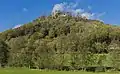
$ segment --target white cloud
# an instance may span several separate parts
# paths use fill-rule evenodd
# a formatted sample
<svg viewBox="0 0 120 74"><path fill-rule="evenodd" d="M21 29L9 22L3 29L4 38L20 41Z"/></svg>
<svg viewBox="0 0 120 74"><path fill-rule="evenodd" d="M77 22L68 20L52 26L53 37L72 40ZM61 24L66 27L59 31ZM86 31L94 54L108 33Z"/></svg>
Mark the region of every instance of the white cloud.
<svg viewBox="0 0 120 74"><path fill-rule="evenodd" d="M63 12L66 4L65 3L62 3L54 5L52 12L53 13L57 11L59 11Z"/></svg>
<svg viewBox="0 0 120 74"><path fill-rule="evenodd" d="M85 12L80 15L83 17L85 17L89 19L93 19L95 14L96 13L91 13Z"/></svg>
<svg viewBox="0 0 120 74"><path fill-rule="evenodd" d="M79 2L75 2L77 3L71 3L68 5L72 8L76 8L79 4Z"/></svg>
<svg viewBox="0 0 120 74"><path fill-rule="evenodd" d="M106 14L104 13L106 12L98 14L94 13L91 13L84 10L86 9L78 8L78 5L80 4L76 3L70 3L62 2L64 3L56 4L55 4L53 8L52 13L55 13L57 11L65 12L69 12L73 15L71 16L75 16L78 15L78 12L80 16L85 17L88 19L98 19L102 16ZM88 6L88 9L90 10L93 8L90 6Z"/></svg>
<svg viewBox="0 0 120 74"><path fill-rule="evenodd" d="M21 9L25 12L27 12L29 10L26 8Z"/></svg>
<svg viewBox="0 0 120 74"><path fill-rule="evenodd" d="M103 13L95 13L95 14L93 18L94 19L104 22L101 18L101 17L105 17L103 16L107 13L105 12L101 12Z"/></svg>
<svg viewBox="0 0 120 74"><path fill-rule="evenodd" d="M99 13L98 15L98 19L99 18L103 16L107 13L105 12L101 13Z"/></svg>
<svg viewBox="0 0 120 74"><path fill-rule="evenodd" d="M91 10L93 8L90 6L88 6L88 9Z"/></svg>
<svg viewBox="0 0 120 74"><path fill-rule="evenodd" d="M74 16L78 14L76 13L80 13L84 12L84 10L80 8L81 9L76 9L76 8L78 5L78 3L69 3L69 4L65 2L63 3L62 3L54 5L52 12L53 13L57 11L65 12L69 12L73 14L71 15L75 15Z"/></svg>
<svg viewBox="0 0 120 74"><path fill-rule="evenodd" d="M22 26L21 24L14 26L13 29L18 28Z"/></svg>

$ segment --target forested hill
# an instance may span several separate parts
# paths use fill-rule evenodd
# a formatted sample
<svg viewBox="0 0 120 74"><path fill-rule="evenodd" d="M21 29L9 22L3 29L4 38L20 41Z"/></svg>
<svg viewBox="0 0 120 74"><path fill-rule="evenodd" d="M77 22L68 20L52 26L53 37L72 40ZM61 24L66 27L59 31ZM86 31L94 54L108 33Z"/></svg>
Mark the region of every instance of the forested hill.
<svg viewBox="0 0 120 74"><path fill-rule="evenodd" d="M56 69L63 69L63 67L68 66L70 70L71 69L76 69L80 68L84 66L107 66L114 67L119 66L119 61L114 60L113 62L114 57L118 57L119 56L113 56L118 54L115 52L119 52L120 48L120 27L104 24L104 23L97 20L90 20L79 16L75 17L69 15L65 15L57 14L56 15L44 16L42 16L34 21L17 28L8 30L1 33L0 34L0 62L2 66L19 67L43 68ZM116 62L116 65L113 64ZM110 56L112 57L107 57Z"/></svg>

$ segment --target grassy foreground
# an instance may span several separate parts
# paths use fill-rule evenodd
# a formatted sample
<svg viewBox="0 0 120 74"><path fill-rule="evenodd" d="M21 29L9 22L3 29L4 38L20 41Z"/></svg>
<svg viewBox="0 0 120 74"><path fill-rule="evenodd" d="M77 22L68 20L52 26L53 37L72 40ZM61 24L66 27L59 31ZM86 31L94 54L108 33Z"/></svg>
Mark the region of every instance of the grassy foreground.
<svg viewBox="0 0 120 74"><path fill-rule="evenodd" d="M37 70L23 69L17 69L13 68L11 69L0 69L0 74L120 74L120 73L116 72L112 72L100 73L84 72L73 72L59 71L45 71Z"/></svg>

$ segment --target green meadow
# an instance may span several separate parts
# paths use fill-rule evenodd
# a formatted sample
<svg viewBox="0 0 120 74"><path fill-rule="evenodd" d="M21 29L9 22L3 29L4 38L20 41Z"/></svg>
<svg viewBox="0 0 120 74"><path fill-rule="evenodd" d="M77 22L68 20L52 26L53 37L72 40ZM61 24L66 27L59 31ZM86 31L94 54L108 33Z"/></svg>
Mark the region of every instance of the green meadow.
<svg viewBox="0 0 120 74"><path fill-rule="evenodd" d="M16 68L18 69L14 68L10 68L8 69L0 69L0 74L120 74L120 73L116 72L98 72L100 73L96 72L97 73L89 72L75 71L76 72L70 71L51 71L45 70L47 71L43 70L38 70L28 69Z"/></svg>

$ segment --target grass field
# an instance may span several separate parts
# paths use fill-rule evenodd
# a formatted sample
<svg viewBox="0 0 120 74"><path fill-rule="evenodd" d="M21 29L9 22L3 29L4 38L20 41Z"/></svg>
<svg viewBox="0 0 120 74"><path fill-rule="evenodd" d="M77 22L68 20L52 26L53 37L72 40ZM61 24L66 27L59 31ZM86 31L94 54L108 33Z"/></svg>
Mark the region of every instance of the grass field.
<svg viewBox="0 0 120 74"><path fill-rule="evenodd" d="M108 72L104 73L99 73L85 72L73 72L59 71L43 71L37 70L23 69L17 69L11 68L13 69L0 69L0 74L120 74L120 73L116 72L112 72L110 73L111 72L106 73Z"/></svg>

